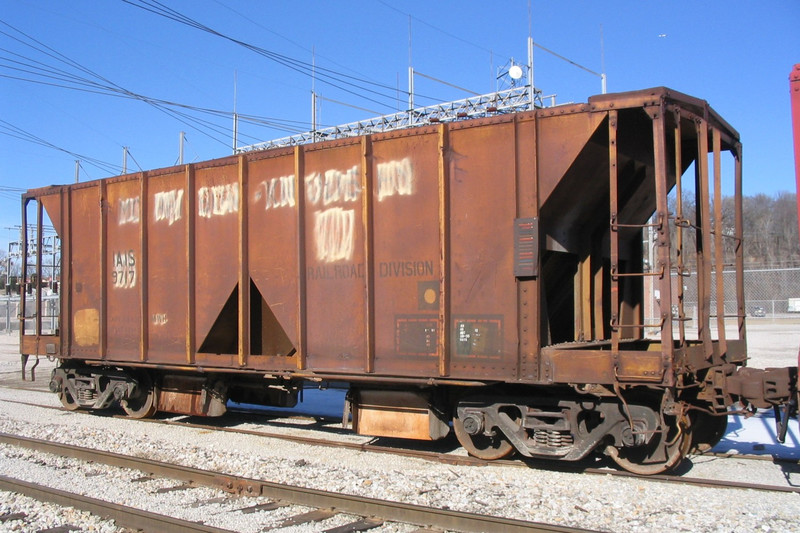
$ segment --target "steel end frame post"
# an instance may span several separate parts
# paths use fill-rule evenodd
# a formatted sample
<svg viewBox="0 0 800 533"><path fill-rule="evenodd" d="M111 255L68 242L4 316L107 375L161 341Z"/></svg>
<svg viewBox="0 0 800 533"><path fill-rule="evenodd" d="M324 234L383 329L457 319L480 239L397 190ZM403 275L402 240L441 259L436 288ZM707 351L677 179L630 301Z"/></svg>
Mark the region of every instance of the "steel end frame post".
<svg viewBox="0 0 800 533"><path fill-rule="evenodd" d="M800 63L794 65L790 75L790 89L792 116L794 147L795 169L796 179L797 200L798 214L798 227L800 230Z"/></svg>
<svg viewBox="0 0 800 533"><path fill-rule="evenodd" d="M23 195L21 205L21 213L22 227L20 231L21 257L21 267L19 289L20 298L19 315L19 327L20 341L22 346L22 339L25 333L26 297L25 285L27 278L27 256L28 252L27 229L27 205L30 199Z"/></svg>
<svg viewBox="0 0 800 533"><path fill-rule="evenodd" d="M796 194L798 214L798 228L800 231L800 64L795 64L790 75L790 92L792 115L795 166L796 182ZM798 352L798 366L800 366L800 349Z"/></svg>

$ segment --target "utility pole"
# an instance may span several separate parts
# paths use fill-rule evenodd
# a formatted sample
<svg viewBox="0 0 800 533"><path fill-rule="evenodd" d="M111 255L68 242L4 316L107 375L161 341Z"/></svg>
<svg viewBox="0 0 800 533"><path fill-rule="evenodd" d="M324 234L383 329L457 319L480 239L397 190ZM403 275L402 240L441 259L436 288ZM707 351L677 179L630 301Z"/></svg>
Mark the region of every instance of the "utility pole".
<svg viewBox="0 0 800 533"><path fill-rule="evenodd" d="M316 69L315 66L315 46L312 46L312 76L311 81L312 85L311 90L311 122L312 142L316 142L317 138L317 96L315 90Z"/></svg>
<svg viewBox="0 0 800 533"><path fill-rule="evenodd" d="M238 129L237 98L237 85L238 71L234 70L234 85L233 120L233 132L232 147L234 155L237 151Z"/></svg>
<svg viewBox="0 0 800 533"><path fill-rule="evenodd" d="M528 0L528 28L529 32L527 44L528 64L527 63L529 91L529 102L530 110L535 109L535 96L534 73L534 43L532 35L532 1Z"/></svg>
<svg viewBox="0 0 800 533"><path fill-rule="evenodd" d="M607 80L605 66L604 43L603 27L601 23L600 27L601 51L601 88L602 94L607 94Z"/></svg>
<svg viewBox="0 0 800 533"><path fill-rule="evenodd" d="M185 132L183 131L180 132L179 141L179 165L183 165L184 159L184 152Z"/></svg>
<svg viewBox="0 0 800 533"><path fill-rule="evenodd" d="M79 160L75 160L75 183L78 183L79 181L80 162Z"/></svg>
<svg viewBox="0 0 800 533"><path fill-rule="evenodd" d="M408 30L409 34L408 39L408 61L409 65L408 70L408 98L409 120L409 125L413 124L414 94L414 72L412 58L412 22L411 15L409 15L408 24Z"/></svg>
<svg viewBox="0 0 800 533"><path fill-rule="evenodd" d="M123 158L122 175L127 174L127 165L128 151L128 147L124 145L123 150Z"/></svg>

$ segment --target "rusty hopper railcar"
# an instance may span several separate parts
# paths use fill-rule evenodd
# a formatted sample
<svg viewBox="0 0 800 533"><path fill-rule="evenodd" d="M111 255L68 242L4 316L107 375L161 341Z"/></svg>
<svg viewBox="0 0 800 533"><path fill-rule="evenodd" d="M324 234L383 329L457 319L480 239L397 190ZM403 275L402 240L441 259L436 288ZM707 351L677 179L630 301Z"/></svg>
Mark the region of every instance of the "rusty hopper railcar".
<svg viewBox="0 0 800 533"><path fill-rule="evenodd" d="M21 326L21 352L59 358L50 386L67 408L105 408L118 401L131 417L147 417L158 411L211 415L223 414L228 400L292 406L304 382L334 380L349 383L348 403L355 431L368 435L438 439L452 430L472 455L490 459L512 454L575 460L601 450L631 472L656 473L675 466L690 449L714 445L726 429L726 409L737 401L759 407L782 405L793 398L797 369L757 370L744 368L746 356L742 266L741 155L738 133L702 100L659 88L590 98L587 103L461 121L258 152L85 183L32 190L23 196L23 226L29 229L27 253L38 258L24 273L35 299ZM58 320L46 316L45 281L59 279ZM735 190L735 211L722 232L722 181ZM50 221L61 240L60 253L48 258L42 229ZM670 211L668 193L674 188L678 199L693 193L697 210L686 210L679 199ZM696 306L683 305L688 290L698 295ZM696 265L684 264L689 245L696 253ZM734 263L735 277L713 276ZM733 162L723 177L722 155Z"/></svg>

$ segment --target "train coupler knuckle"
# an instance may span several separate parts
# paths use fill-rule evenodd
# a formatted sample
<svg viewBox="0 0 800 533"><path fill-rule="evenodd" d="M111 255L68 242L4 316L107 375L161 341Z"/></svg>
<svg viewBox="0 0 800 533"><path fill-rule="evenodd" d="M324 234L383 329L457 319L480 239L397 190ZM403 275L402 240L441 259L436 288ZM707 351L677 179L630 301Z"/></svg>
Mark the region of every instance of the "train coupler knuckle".
<svg viewBox="0 0 800 533"><path fill-rule="evenodd" d="M760 369L745 367L740 367L737 372L727 377L726 382L727 392L732 396L737 396L740 400L759 408L767 408L789 402L796 395L797 385L797 367L772 368Z"/></svg>

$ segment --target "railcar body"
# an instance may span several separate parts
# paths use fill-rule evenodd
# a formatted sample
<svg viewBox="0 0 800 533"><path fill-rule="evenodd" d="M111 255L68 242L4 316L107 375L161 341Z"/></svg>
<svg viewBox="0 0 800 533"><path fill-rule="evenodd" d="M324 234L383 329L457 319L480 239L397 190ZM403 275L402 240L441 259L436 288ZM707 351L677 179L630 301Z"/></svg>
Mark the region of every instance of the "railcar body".
<svg viewBox="0 0 800 533"><path fill-rule="evenodd" d="M36 296L34 318L21 323L21 352L60 358L50 385L67 408L104 408L118 401L131 416L142 417L161 411L209 415L223 414L227 400L292 406L304 381L349 382L353 429L365 434L436 440L452 430L471 454L486 458L522 455L577 460L598 449L632 472L656 473L677 465L691 447L712 446L724 432L727 408L738 400L760 407L785 404L795 395L796 369L746 369L745 313L742 276L741 151L738 133L703 101L664 88L592 97L587 103L417 127L391 132L263 151L85 183L32 190L23 196L23 224L37 260L25 273ZM60 281L57 323L49 330L43 312L43 278L49 274L41 228L49 219L61 240L60 260L53 258L52 276ZM722 232L722 182L736 189L733 225ZM689 214L678 200L671 212L667 195L674 188L678 199L693 190L697 210ZM734 283L715 275L727 260L736 264ZM696 252L696 271L689 276L683 253L690 244ZM683 305L688 285L699 295L696 309ZM732 175L723 176L722 156L732 159ZM736 303L725 308L723 296L733 294Z"/></svg>

